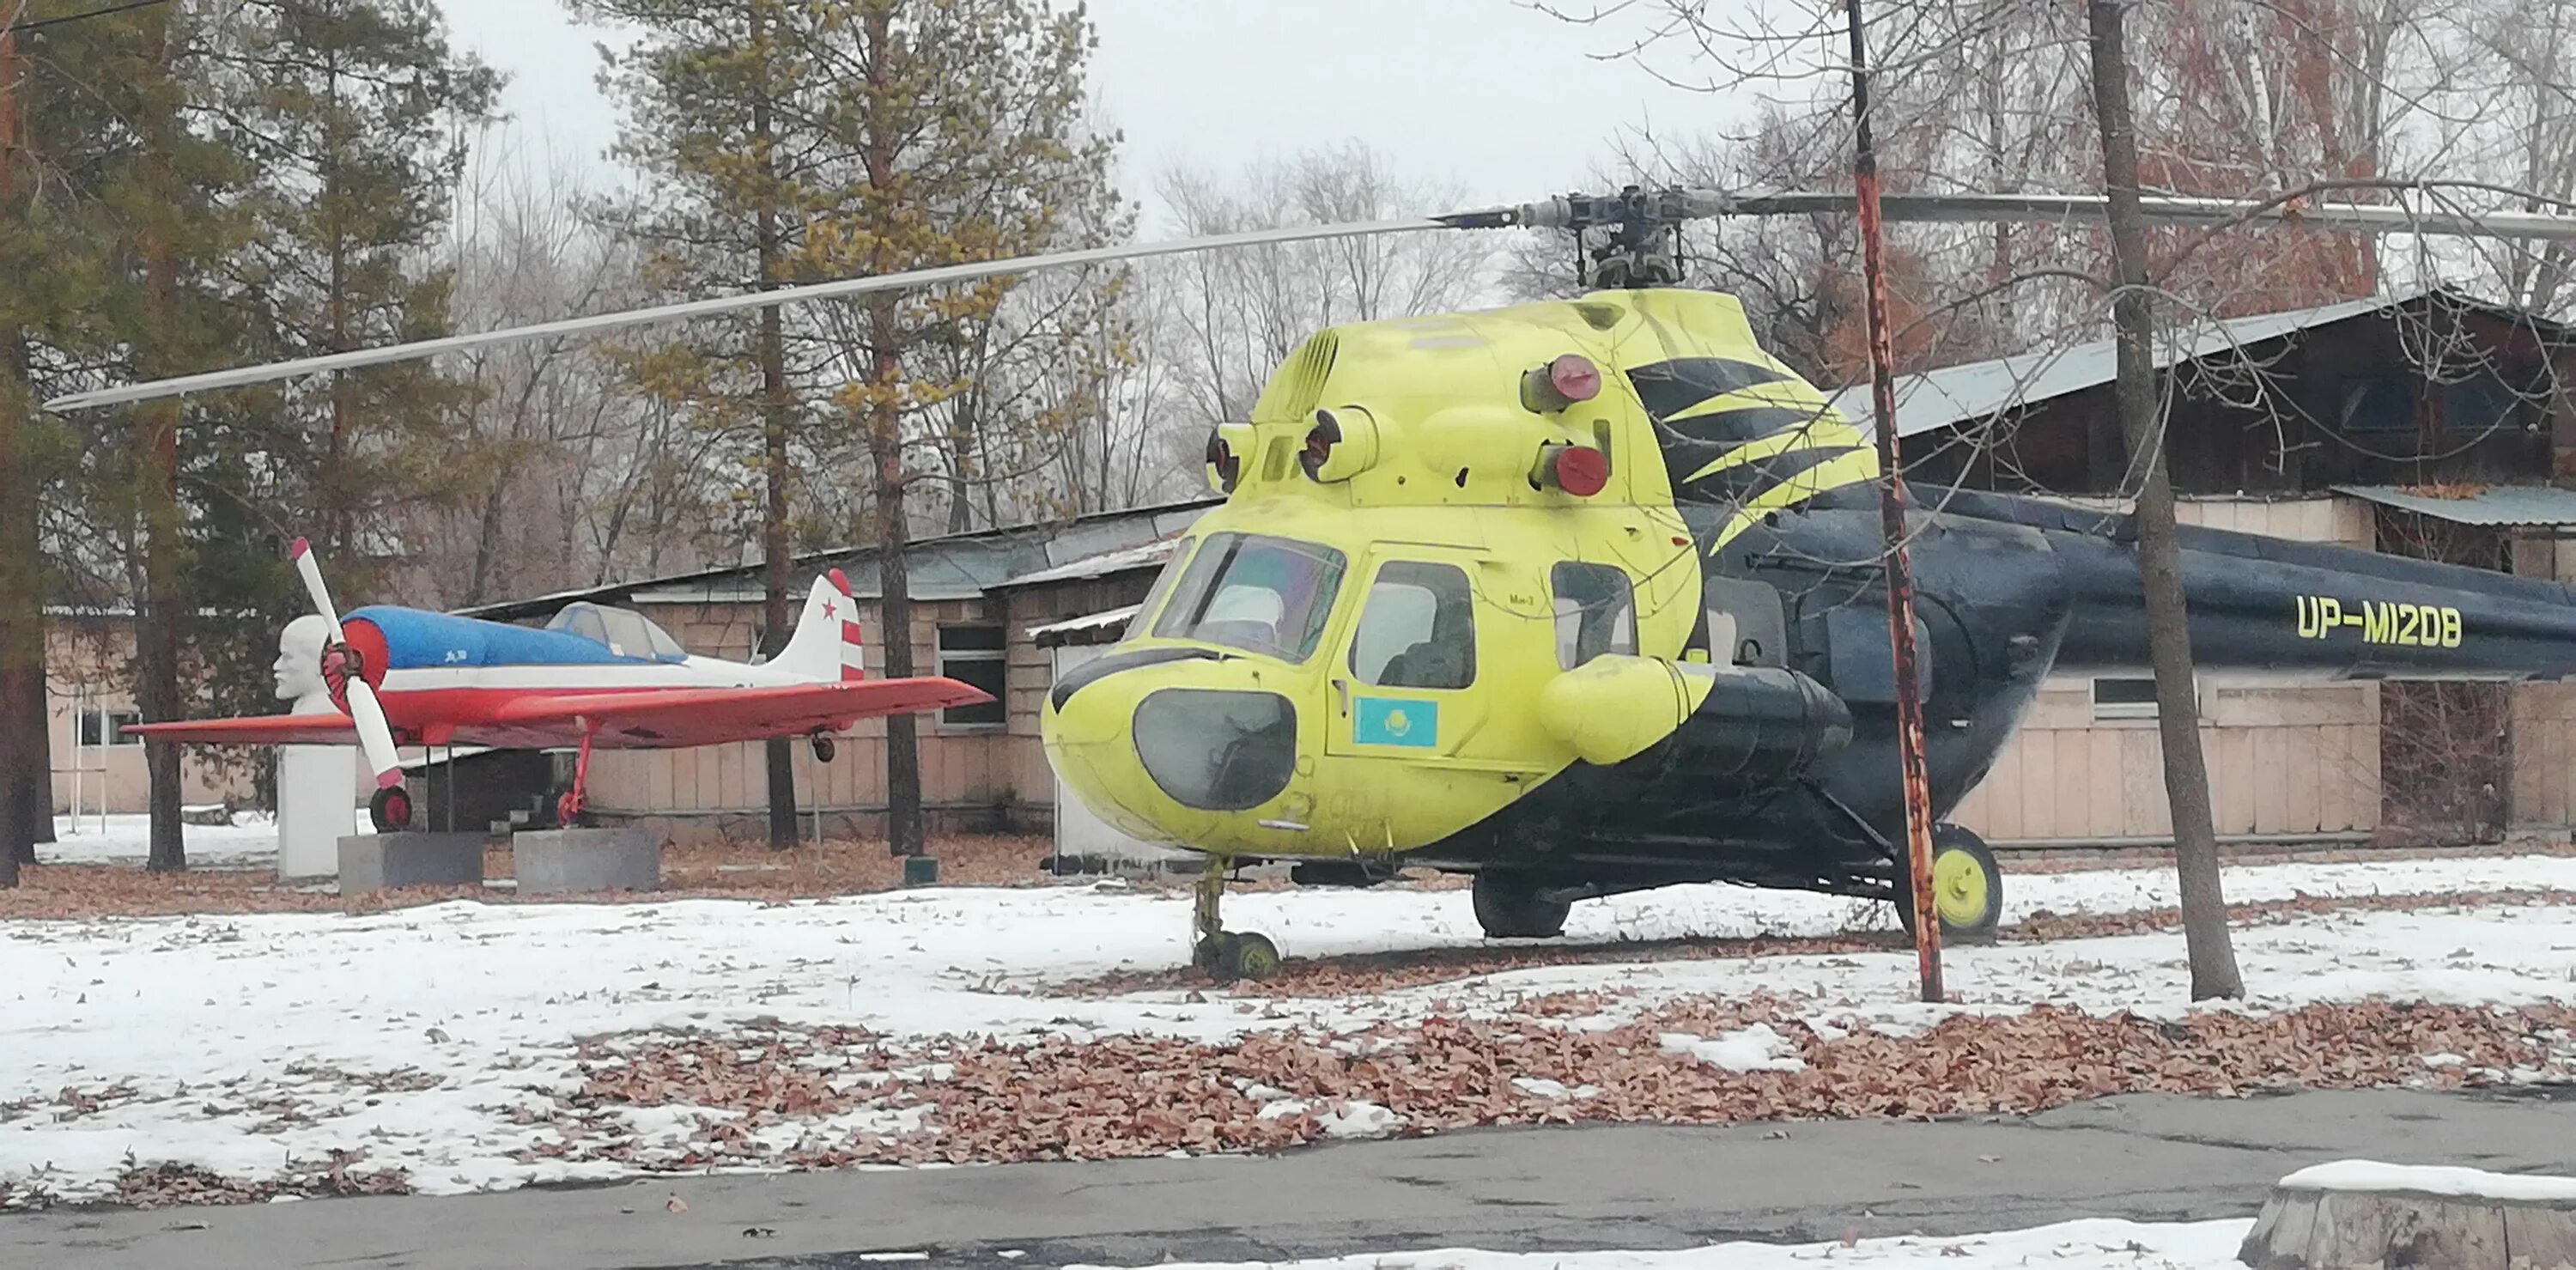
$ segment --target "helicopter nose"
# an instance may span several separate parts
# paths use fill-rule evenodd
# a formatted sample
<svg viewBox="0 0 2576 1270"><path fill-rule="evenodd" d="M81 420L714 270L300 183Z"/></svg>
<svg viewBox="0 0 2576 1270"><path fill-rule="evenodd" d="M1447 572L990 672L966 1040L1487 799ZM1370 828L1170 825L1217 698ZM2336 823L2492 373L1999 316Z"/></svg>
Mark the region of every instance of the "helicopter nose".
<svg viewBox="0 0 2576 1270"><path fill-rule="evenodd" d="M1263 690L1172 686L1165 671L1138 665L1084 681L1078 691L1051 698L1040 722L1044 749L1066 788L1095 814L1137 837L1188 842L1193 824L1204 829L1206 813L1240 811L1263 804L1286 790L1297 759L1295 709L1285 697Z"/></svg>

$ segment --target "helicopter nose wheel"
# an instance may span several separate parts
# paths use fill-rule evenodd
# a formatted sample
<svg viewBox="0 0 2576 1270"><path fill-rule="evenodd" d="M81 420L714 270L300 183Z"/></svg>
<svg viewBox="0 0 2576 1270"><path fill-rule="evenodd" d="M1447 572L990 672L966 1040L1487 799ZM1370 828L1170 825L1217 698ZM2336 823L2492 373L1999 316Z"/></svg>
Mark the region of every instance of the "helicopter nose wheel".
<svg viewBox="0 0 2576 1270"><path fill-rule="evenodd" d="M1256 932L1232 932L1221 929L1220 911L1225 875L1231 861L1210 854L1198 885L1194 905L1194 922L1197 933L1191 964L1223 981L1267 979L1278 971L1282 959L1274 942Z"/></svg>
<svg viewBox="0 0 2576 1270"><path fill-rule="evenodd" d="M379 788L370 801L371 822L379 833L403 831L410 825L412 817L412 801L406 789L399 784Z"/></svg>

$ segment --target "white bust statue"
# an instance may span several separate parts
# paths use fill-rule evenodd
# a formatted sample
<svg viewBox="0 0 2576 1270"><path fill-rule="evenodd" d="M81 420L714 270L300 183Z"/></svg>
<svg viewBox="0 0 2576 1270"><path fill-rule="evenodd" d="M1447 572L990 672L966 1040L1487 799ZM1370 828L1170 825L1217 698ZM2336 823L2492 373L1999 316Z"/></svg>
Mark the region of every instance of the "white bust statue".
<svg viewBox="0 0 2576 1270"><path fill-rule="evenodd" d="M309 614L293 619L281 632L279 657L273 666L277 699L294 702L290 712L299 714L336 712L321 671L322 652L329 633L328 623L319 615Z"/></svg>

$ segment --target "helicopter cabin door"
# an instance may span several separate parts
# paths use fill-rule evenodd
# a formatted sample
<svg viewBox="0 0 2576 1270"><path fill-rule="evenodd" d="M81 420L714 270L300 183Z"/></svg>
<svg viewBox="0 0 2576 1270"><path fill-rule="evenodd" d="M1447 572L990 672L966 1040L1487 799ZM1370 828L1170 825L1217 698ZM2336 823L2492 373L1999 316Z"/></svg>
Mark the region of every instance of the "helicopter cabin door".
<svg viewBox="0 0 2576 1270"><path fill-rule="evenodd" d="M1476 757L1474 742L1486 721L1486 680L1502 668L1482 664L1489 641L1478 629L1478 558L1470 552L1424 545L1390 544L1373 555L1369 583L1347 644L1329 671L1331 697L1327 752L1375 758L1455 761Z"/></svg>

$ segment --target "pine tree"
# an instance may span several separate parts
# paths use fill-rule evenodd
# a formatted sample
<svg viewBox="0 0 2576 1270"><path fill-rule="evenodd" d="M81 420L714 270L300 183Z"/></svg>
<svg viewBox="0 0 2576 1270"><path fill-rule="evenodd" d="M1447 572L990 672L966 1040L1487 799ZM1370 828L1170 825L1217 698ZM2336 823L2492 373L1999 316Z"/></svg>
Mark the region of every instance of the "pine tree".
<svg viewBox="0 0 2576 1270"><path fill-rule="evenodd" d="M772 0L591 0L582 10L642 27L644 40L611 63L607 79L627 110L622 153L649 192L622 212L629 226L657 248L656 268L674 291L703 292L915 269L1076 246L1124 230L1107 178L1112 142L1085 129L1083 69L1093 42L1086 17L1037 0L845 0L791 5ZM1070 408L996 419L975 390L990 361L959 374L956 352L973 347L1013 294L1016 280L999 280L703 325L645 367L666 394L695 404L711 433L744 442L746 464L759 469L773 640L783 639L796 466L848 456L861 479L880 562L884 673L914 674L906 557L908 489L950 467L953 499L962 487L960 458L1000 449L977 440L1080 413L1081 382L1106 372L1098 362L1075 372ZM923 844L915 721L902 715L886 720L890 847L917 855ZM773 749L772 839L793 838L793 791ZM1096 344L1106 305L1086 305L1089 320L1047 322L1046 339Z"/></svg>
<svg viewBox="0 0 2576 1270"><path fill-rule="evenodd" d="M445 331L449 274L425 263L445 228L466 157L461 136L492 109L500 82L494 72L452 49L430 0L249 0L224 24L222 41L209 49L206 93L220 105L214 137L253 160L254 179L241 200L250 233L230 263L245 329L258 333L260 358L290 358L434 336ZM252 443L266 451L274 487L248 491L315 544L342 590L363 595L375 580L371 559L395 539L393 520L407 505L452 499L461 491L438 476L463 393L430 362L412 362L288 383L245 402Z"/></svg>

